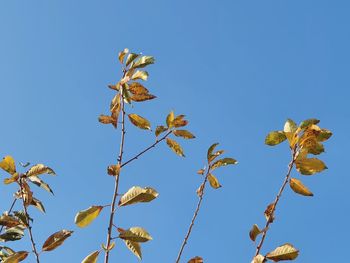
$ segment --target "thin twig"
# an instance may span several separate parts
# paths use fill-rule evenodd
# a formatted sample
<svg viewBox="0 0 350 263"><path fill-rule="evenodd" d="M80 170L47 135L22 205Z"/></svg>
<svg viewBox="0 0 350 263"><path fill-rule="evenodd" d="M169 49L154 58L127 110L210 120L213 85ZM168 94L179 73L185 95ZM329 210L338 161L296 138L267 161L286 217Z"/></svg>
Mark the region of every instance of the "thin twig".
<svg viewBox="0 0 350 263"><path fill-rule="evenodd" d="M129 161L124 162L121 166L121 168L133 161L137 159L142 155L153 148L159 143L167 138L172 132L173 131L169 131L161 138L156 140L153 144L146 148L142 151L133 157L128 160Z"/></svg>
<svg viewBox="0 0 350 263"><path fill-rule="evenodd" d="M32 228L30 224L30 218L28 212L27 207L25 203L24 196L24 191L23 187L22 180L23 179L19 178L20 189L21 189L22 202L25 214L27 223L28 223L28 230L30 237L31 244L33 253L35 254L36 260L37 263L40 263L39 257L39 253L37 251L35 242L33 237Z"/></svg>
<svg viewBox="0 0 350 263"><path fill-rule="evenodd" d="M203 182L200 187L199 198L196 209L194 213L190 224L186 235L184 239L178 254L177 258L175 262L178 263L179 263L181 257L184 249L187 243L191 233L196 219L200 209L202 202L204 194L205 187L208 180L208 177L210 173L210 169L211 167L209 166Z"/></svg>
<svg viewBox="0 0 350 263"><path fill-rule="evenodd" d="M292 151L292 159L289 164L287 174L279 191L277 195L273 204L272 203L272 208L270 213L270 217L273 217L278 203L283 192L287 183L288 183L291 173L293 166L295 162L296 152L297 154L296 146ZM270 225L273 221L273 220L268 219L266 223L265 227L263 231L261 239L256 249L256 251L255 256L257 256L259 254L264 242Z"/></svg>
<svg viewBox="0 0 350 263"><path fill-rule="evenodd" d="M116 200L118 193L119 180L120 172L116 175L115 180L115 182L114 191L111 204L110 216L108 229L106 245L107 249L109 247L111 242L112 236L111 237L112 232L112 228L114 224L114 218L116 207L115 209ZM122 162L124 148L125 134L125 107L123 94L121 94L120 98L122 117L122 126L121 139L118 158L117 162L120 166ZM105 256L104 263L108 263L109 261L109 250L107 250L105 254Z"/></svg>
<svg viewBox="0 0 350 263"><path fill-rule="evenodd" d="M9 210L8 211L9 215L11 213L14 206L17 200L17 198L14 198L14 199L11 205ZM3 224L0 229L0 235L4 227Z"/></svg>

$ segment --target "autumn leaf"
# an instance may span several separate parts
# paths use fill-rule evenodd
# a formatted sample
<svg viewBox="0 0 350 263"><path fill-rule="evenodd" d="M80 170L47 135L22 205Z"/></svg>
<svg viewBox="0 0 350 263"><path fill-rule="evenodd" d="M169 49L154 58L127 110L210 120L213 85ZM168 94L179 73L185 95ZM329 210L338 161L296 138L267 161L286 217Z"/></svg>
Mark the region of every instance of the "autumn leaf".
<svg viewBox="0 0 350 263"><path fill-rule="evenodd" d="M259 229L258 225L254 224L252 228L249 233L249 236L252 241L255 241L258 235L262 233L263 232Z"/></svg>
<svg viewBox="0 0 350 263"><path fill-rule="evenodd" d="M260 255L255 256L251 262L252 263L262 263L266 262L265 257L263 255L259 254Z"/></svg>
<svg viewBox="0 0 350 263"><path fill-rule="evenodd" d="M129 114L128 116L131 123L135 125L137 127L141 129L150 130L150 122L146 119L136 114Z"/></svg>
<svg viewBox="0 0 350 263"><path fill-rule="evenodd" d="M109 248L108 246L107 248L105 244L102 244L102 249L106 252L110 251L111 250L115 247L115 242L111 242L113 243L110 243Z"/></svg>
<svg viewBox="0 0 350 263"><path fill-rule="evenodd" d="M296 193L306 196L313 196L313 194L306 186L305 187L301 181L295 178L291 178L289 182L291 189Z"/></svg>
<svg viewBox="0 0 350 263"><path fill-rule="evenodd" d="M270 146L274 146L279 144L286 140L287 138L284 132L282 131L273 131L269 133L265 139L265 144L269 145Z"/></svg>
<svg viewBox="0 0 350 263"><path fill-rule="evenodd" d="M16 252L8 257L3 261L1 262L6 263L17 263L22 261L27 258L28 254L28 252L26 251L20 251Z"/></svg>
<svg viewBox="0 0 350 263"><path fill-rule="evenodd" d="M182 127L186 126L188 123L188 121L184 119L185 115L179 115L175 117L173 121L173 125L175 128Z"/></svg>
<svg viewBox="0 0 350 263"><path fill-rule="evenodd" d="M168 128L172 128L174 125L174 113L172 110L167 116L166 121L166 125L167 123Z"/></svg>
<svg viewBox="0 0 350 263"><path fill-rule="evenodd" d="M92 206L87 209L79 212L78 212L75 217L75 224L79 226L80 227L85 227L90 224L95 220L98 215L99 215L103 208L103 206Z"/></svg>
<svg viewBox="0 0 350 263"><path fill-rule="evenodd" d="M169 138L167 138L166 141L167 145L178 155L182 157L185 157L182 147L175 141Z"/></svg>
<svg viewBox="0 0 350 263"><path fill-rule="evenodd" d="M12 175L16 173L16 170L15 161L12 156L7 156L3 158L3 159L0 163L0 168L1 168L7 172Z"/></svg>
<svg viewBox="0 0 350 263"><path fill-rule="evenodd" d="M19 240L24 236L24 231L26 228L26 226L20 225L16 225L18 226L11 227L6 229L5 232L0 235L0 242L14 241Z"/></svg>
<svg viewBox="0 0 350 263"><path fill-rule="evenodd" d="M316 158L305 158L301 159L297 159L296 162L296 168L301 174L306 175L312 175L316 173L318 173L326 169L327 169L326 165L320 160Z"/></svg>
<svg viewBox="0 0 350 263"><path fill-rule="evenodd" d="M119 238L135 242L146 242L152 240L152 238L149 234L144 228L138 227L133 227L126 230L119 234Z"/></svg>
<svg viewBox="0 0 350 263"><path fill-rule="evenodd" d="M215 143L211 145L208 149L207 154L207 158L208 162L211 162L212 161L212 157L214 149L218 146L216 145L219 145L219 143Z"/></svg>
<svg viewBox="0 0 350 263"><path fill-rule="evenodd" d="M271 224L274 220L274 215L275 203L270 203L272 204L269 204L264 212L264 213L266 220L270 222Z"/></svg>
<svg viewBox="0 0 350 263"><path fill-rule="evenodd" d="M204 258L197 256L193 258L188 261L188 263L203 263L203 259Z"/></svg>
<svg viewBox="0 0 350 263"><path fill-rule="evenodd" d="M49 237L44 243L42 247L42 251L51 251L62 245L65 240L69 237L70 237L73 232L74 231L71 231L63 229L63 230L56 232L50 236Z"/></svg>
<svg viewBox="0 0 350 263"><path fill-rule="evenodd" d="M214 162L211 166L211 170L213 170L222 166L231 165L237 164L238 163L235 159L231 158L225 158L218 160Z"/></svg>
<svg viewBox="0 0 350 263"><path fill-rule="evenodd" d="M186 130L174 130L173 133L175 136L184 138L185 139L192 139L196 137L190 132Z"/></svg>
<svg viewBox="0 0 350 263"><path fill-rule="evenodd" d="M37 164L32 167L25 173L25 177L37 176L43 174L49 174L54 176L56 175L54 171L49 167L44 165L45 164Z"/></svg>
<svg viewBox="0 0 350 263"><path fill-rule="evenodd" d="M218 180L214 175L210 174L208 176L208 180L212 188L217 189L221 187L222 187Z"/></svg>
<svg viewBox="0 0 350 263"><path fill-rule="evenodd" d="M107 171L108 175L115 176L119 175L121 167L120 164L116 164L118 165L112 165L108 166Z"/></svg>
<svg viewBox="0 0 350 263"><path fill-rule="evenodd" d="M293 247L293 245L292 245L288 243L276 248L275 250L271 252L266 255L266 258L274 261L275 262L281 261L284 260L293 260L296 258L297 258L299 251Z"/></svg>
<svg viewBox="0 0 350 263"><path fill-rule="evenodd" d="M134 80L141 79L145 81L148 79L148 72L144 71L137 71L132 75L131 79Z"/></svg>
<svg viewBox="0 0 350 263"><path fill-rule="evenodd" d="M162 126L157 126L155 132L155 136L157 137L162 133L168 130L168 128L164 126L160 125Z"/></svg>
<svg viewBox="0 0 350 263"><path fill-rule="evenodd" d="M153 200L159 196L158 192L154 189L150 187L140 188L142 187L136 186L131 187L126 193L122 195L118 204L120 206L124 206L133 204L141 202L149 202Z"/></svg>
<svg viewBox="0 0 350 263"><path fill-rule="evenodd" d="M140 54L130 53L127 58L126 61L126 66L129 66L139 55Z"/></svg>
<svg viewBox="0 0 350 263"><path fill-rule="evenodd" d="M151 64L154 64L155 60L154 57L150 56L143 56L139 58L132 66L132 68L143 68Z"/></svg>
<svg viewBox="0 0 350 263"><path fill-rule="evenodd" d="M41 212L45 213L45 209L41 201L33 197L31 202L30 205L32 205L39 209Z"/></svg>
<svg viewBox="0 0 350 263"><path fill-rule="evenodd" d="M141 260L142 258L141 246L140 245L138 242L134 242L129 240L124 240L125 243L127 247L137 258Z"/></svg>
<svg viewBox="0 0 350 263"><path fill-rule="evenodd" d="M30 176L28 179L29 181L38 186L51 193L52 194L54 194L53 191L47 183L46 183L38 177L36 176Z"/></svg>
<svg viewBox="0 0 350 263"><path fill-rule="evenodd" d="M302 129L304 129L312 125L315 125L319 123L320 121L320 120L312 118L313 119L308 119L301 122L299 126Z"/></svg>
<svg viewBox="0 0 350 263"><path fill-rule="evenodd" d="M321 129L320 133L318 134L317 139L320 143L321 142L328 140L332 135L332 132L326 129Z"/></svg>
<svg viewBox="0 0 350 263"><path fill-rule="evenodd" d="M123 51L119 52L118 57L119 60L122 65L124 62L124 58L127 53L129 53L129 51L126 47Z"/></svg>
<svg viewBox="0 0 350 263"><path fill-rule="evenodd" d="M86 257L85 257L81 263L96 263L99 255L100 251L95 251L91 253Z"/></svg>

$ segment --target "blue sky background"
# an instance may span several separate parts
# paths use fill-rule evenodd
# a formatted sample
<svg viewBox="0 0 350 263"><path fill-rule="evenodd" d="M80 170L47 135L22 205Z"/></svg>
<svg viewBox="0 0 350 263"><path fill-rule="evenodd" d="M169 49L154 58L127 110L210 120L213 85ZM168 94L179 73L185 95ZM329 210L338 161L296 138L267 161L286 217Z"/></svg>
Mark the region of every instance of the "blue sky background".
<svg viewBox="0 0 350 263"><path fill-rule="evenodd" d="M185 250L182 262L200 254L206 262L250 262L256 248L247 235L254 222L262 226L265 222L263 211L276 195L287 169L289 150L286 144L273 148L264 145L265 135L271 130L281 129L286 118L301 120L313 117L321 119L321 126L332 130L335 134L326 145L326 153L321 156L329 168L323 173L301 179L316 195L312 198L301 197L286 189L264 247L265 253L288 241L301 250L300 255L294 262L307 263L342 262L347 256L349 211L349 127L350 5L349 1L306 0L282 1L271 0L197 1L138 0L130 1L22 1L14 0L0 2L0 101L1 121L0 156L13 155L17 161L48 164L59 176L45 178L55 191L55 196L34 188L37 196L46 205L47 215L31 210L34 221L33 231L39 247L51 233L63 228L74 230L74 235L59 249L42 255L42 262L79 262L105 241L108 209L89 228L79 229L73 223L76 212L90 206L110 203L114 184L106 174L106 166L114 162L119 145L119 133L110 127L98 124L97 116L108 111L113 92L105 86L121 78L116 53L126 47L133 51L155 56L157 63L149 68L150 78L146 85L159 99L136 105L130 111L149 118L154 126L163 122L169 111L186 114L190 122L189 128L198 138L193 141L181 141L187 158L177 157L163 144L123 171L120 188L122 192L134 185L153 186L161 195L153 202L123 208L117 211L116 224L121 227L144 226L155 239L143 245L144 262L174 262L197 201L195 192L201 181L196 171L204 165L207 147L214 142L220 142L227 155L239 159L239 165L222 169L216 173L223 187L218 190L209 189L188 246ZM130 157L153 142L155 135L128 125L125 158ZM114 262L139 262L119 240L112 254ZM1 212L8 209L15 186L0 186ZM29 244L25 238L16 248L29 250ZM35 262L33 256L26 261Z"/></svg>

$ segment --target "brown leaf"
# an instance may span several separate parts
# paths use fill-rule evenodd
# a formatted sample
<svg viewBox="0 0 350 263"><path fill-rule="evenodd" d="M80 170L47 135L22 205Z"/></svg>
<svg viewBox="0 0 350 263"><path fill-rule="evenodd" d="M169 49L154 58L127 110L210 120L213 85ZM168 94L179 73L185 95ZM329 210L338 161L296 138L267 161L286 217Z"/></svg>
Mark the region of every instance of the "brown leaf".
<svg viewBox="0 0 350 263"><path fill-rule="evenodd" d="M194 139L195 137L192 133L186 130L174 130L173 133L175 136L184 138L185 139Z"/></svg>
<svg viewBox="0 0 350 263"><path fill-rule="evenodd" d="M197 256L193 258L188 261L188 263L203 263L203 259L204 258Z"/></svg>
<svg viewBox="0 0 350 263"><path fill-rule="evenodd" d="M274 213L275 205L276 204L272 203L268 205L264 213L266 220L272 223L274 220Z"/></svg>
<svg viewBox="0 0 350 263"><path fill-rule="evenodd" d="M306 186L305 187L301 181L295 178L291 178L289 182L291 189L296 193L306 196L313 196L313 194Z"/></svg>
<svg viewBox="0 0 350 263"><path fill-rule="evenodd" d="M182 147L175 141L169 138L167 138L166 141L168 146L178 155L182 157L185 157Z"/></svg>
<svg viewBox="0 0 350 263"><path fill-rule="evenodd" d="M108 175L115 176L119 175L121 167L119 163L118 165L112 165L108 166L107 171Z"/></svg>
<svg viewBox="0 0 350 263"><path fill-rule="evenodd" d="M136 114L129 114L128 116L131 123L135 125L136 126L141 129L150 130L150 122L146 119Z"/></svg>
<svg viewBox="0 0 350 263"><path fill-rule="evenodd" d="M70 237L73 232L74 231L71 231L63 229L63 230L57 232L51 235L44 243L42 247L42 251L51 251L62 245L65 240L69 237Z"/></svg>
<svg viewBox="0 0 350 263"><path fill-rule="evenodd" d="M267 254L265 258L270 259L276 262L284 260L293 260L298 257L299 252L298 250L294 248L291 244L287 243L283 245L279 247L278 247L273 251Z"/></svg>

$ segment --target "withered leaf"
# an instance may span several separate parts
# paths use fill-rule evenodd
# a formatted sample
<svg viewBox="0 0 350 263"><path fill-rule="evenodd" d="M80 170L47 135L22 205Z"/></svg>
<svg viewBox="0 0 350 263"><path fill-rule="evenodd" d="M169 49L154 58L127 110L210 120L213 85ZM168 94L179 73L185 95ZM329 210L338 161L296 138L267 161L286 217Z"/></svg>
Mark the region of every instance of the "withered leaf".
<svg viewBox="0 0 350 263"><path fill-rule="evenodd" d="M175 141L169 138L167 138L166 141L167 145L178 155L182 157L185 157L182 147Z"/></svg>
<svg viewBox="0 0 350 263"><path fill-rule="evenodd" d="M266 258L274 261L275 262L281 261L284 260L293 260L296 258L297 258L299 251L293 247L293 245L287 243L283 245L278 247L273 251L267 254L266 257Z"/></svg>
<svg viewBox="0 0 350 263"><path fill-rule="evenodd" d="M141 129L150 130L150 122L146 119L136 114L129 114L128 116L131 123L135 125L137 127Z"/></svg>
<svg viewBox="0 0 350 263"><path fill-rule="evenodd" d="M306 196L313 196L313 193L299 180L295 178L291 178L289 182L291 189L296 193Z"/></svg>
<svg viewBox="0 0 350 263"><path fill-rule="evenodd" d="M194 139L195 137L192 133L186 130L174 130L173 133L175 136L184 138L185 139Z"/></svg>
<svg viewBox="0 0 350 263"><path fill-rule="evenodd" d="M74 231L71 231L63 229L63 230L56 232L50 236L49 237L44 243L42 247L42 251L51 251L62 245L65 240L69 237L70 237L73 232Z"/></svg>
<svg viewBox="0 0 350 263"><path fill-rule="evenodd" d="M203 259L204 258L197 256L193 258L188 261L188 263L203 263Z"/></svg>
<svg viewBox="0 0 350 263"><path fill-rule="evenodd" d="M120 206L124 206L142 202L149 202L153 200L159 196L158 192L154 189L150 187L140 188L142 187L136 186L131 187L126 193L122 195L118 204Z"/></svg>
<svg viewBox="0 0 350 263"><path fill-rule="evenodd" d="M150 235L144 228L140 227L133 227L124 231L119 234L119 238L135 242L146 242L152 240L152 238Z"/></svg>
<svg viewBox="0 0 350 263"><path fill-rule="evenodd" d="M89 255L85 257L81 263L96 263L99 255L100 251L95 251L89 254Z"/></svg>

